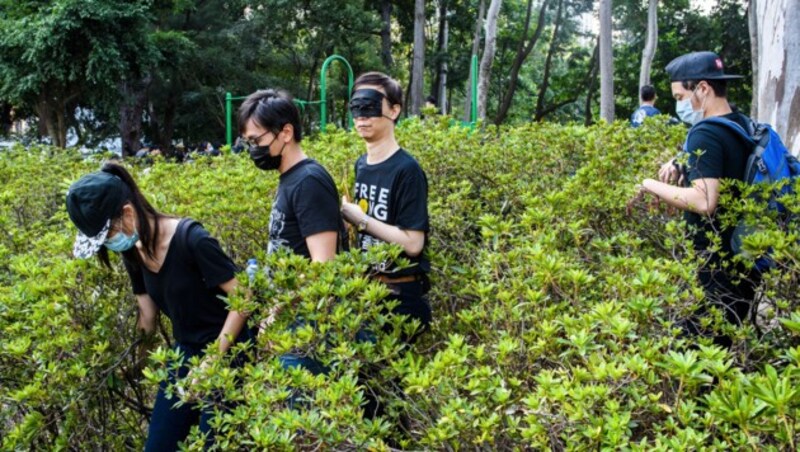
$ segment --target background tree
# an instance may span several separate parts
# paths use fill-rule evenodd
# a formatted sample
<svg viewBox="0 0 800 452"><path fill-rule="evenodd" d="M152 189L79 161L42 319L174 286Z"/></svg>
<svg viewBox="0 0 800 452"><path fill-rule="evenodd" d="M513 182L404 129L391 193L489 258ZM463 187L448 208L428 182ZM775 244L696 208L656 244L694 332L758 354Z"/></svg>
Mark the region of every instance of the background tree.
<svg viewBox="0 0 800 452"><path fill-rule="evenodd" d="M410 93L410 112L414 115L419 115L423 103L424 83L425 40L425 0L415 0L414 7L414 36L413 59Z"/></svg>
<svg viewBox="0 0 800 452"><path fill-rule="evenodd" d="M3 2L4 16L0 22L0 98L35 111L38 118L55 146L64 147L67 143L67 129L74 120L74 110L85 100L91 99L97 102L114 102L119 96L117 83L141 73L154 54L145 32L149 2L144 0L131 1L111 0L87 2L76 0L58 0L54 2L25 1Z"/></svg>
<svg viewBox="0 0 800 452"><path fill-rule="evenodd" d="M483 120L486 116L489 82L491 74L491 69L493 62L496 49L497 25L497 20L502 2L502 0L492 0L487 12L487 18L485 26L486 38L483 56L480 63L478 89L478 117Z"/></svg>
<svg viewBox="0 0 800 452"><path fill-rule="evenodd" d="M656 52L658 40L658 0L649 0L648 4L647 23L647 37L642 55L642 60L639 78L639 87L646 85L650 85L650 73L652 62Z"/></svg>
<svg viewBox="0 0 800 452"><path fill-rule="evenodd" d="M759 121L771 123L784 140L788 148L796 155L800 154L800 35L797 28L800 23L800 0L783 0L767 1L755 1L756 21L757 31L755 35L759 37L757 45L757 79L758 83L756 88L758 101L757 112Z"/></svg>
<svg viewBox="0 0 800 452"><path fill-rule="evenodd" d="M603 120L611 123L614 119L614 69L613 54L612 31L612 0L600 0L599 7L600 36L599 40L600 46L599 52L600 64L601 93L600 108L600 115Z"/></svg>
<svg viewBox="0 0 800 452"><path fill-rule="evenodd" d="M475 21L475 26L474 36L472 42L472 50L470 56L470 62L473 55L479 55L481 39L481 32L483 25L485 10L485 0L479 0L479 4ZM472 98L472 92L471 88L473 81L472 71L470 69L466 89L466 97L463 117L465 121L469 121L472 102L476 102L476 100Z"/></svg>
<svg viewBox="0 0 800 452"><path fill-rule="evenodd" d="M541 35L544 28L547 8L550 0L542 0L536 21L536 27L530 37L528 37L531 21L533 2L532 0L527 0L527 10L522 29L522 37L519 41L508 79L508 86L502 100L495 117L495 123L500 124L504 122L511 107L519 80L519 73L524 63L537 43Z"/></svg>

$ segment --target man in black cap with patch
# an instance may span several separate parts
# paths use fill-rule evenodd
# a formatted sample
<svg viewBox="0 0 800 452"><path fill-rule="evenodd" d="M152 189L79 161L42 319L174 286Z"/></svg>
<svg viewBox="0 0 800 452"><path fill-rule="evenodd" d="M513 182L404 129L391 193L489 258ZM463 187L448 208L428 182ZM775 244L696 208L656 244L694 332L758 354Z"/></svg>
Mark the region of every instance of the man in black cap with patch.
<svg viewBox="0 0 800 452"><path fill-rule="evenodd" d="M750 118L732 109L726 97L728 80L743 78L737 75L725 74L722 60L714 52L691 52L675 59L665 67L671 79L671 91L676 103L676 111L681 120L694 126L684 146L689 158L686 166L678 165L674 159L662 166L659 172L659 180L646 179L641 183L636 199L640 199L647 193L670 206L683 210L695 250L703 261L698 275L706 297L706 303L698 308L694 316L686 321L683 327L688 334L700 334L699 317L703 316L710 305L718 306L730 323L740 325L748 316L760 278L757 272L733 262L731 243L733 227L723 228L718 219L723 209L718 207L721 181L725 179L743 180L747 163L752 147L728 127L704 119L719 117L734 122L749 131ZM730 338L718 336L714 341L722 345L730 345ZM739 274L750 276L735 282L733 276ZM720 247L715 247L713 236L720 237Z"/></svg>

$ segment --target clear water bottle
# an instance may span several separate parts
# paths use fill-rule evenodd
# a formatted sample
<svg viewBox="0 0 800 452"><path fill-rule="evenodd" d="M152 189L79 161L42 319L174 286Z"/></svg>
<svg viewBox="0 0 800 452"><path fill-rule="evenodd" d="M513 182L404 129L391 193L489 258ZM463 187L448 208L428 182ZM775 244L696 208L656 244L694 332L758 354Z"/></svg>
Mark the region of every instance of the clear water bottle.
<svg viewBox="0 0 800 452"><path fill-rule="evenodd" d="M250 284L252 285L255 279L256 274L258 267L257 259L252 258L247 261L246 269L245 270L249 278Z"/></svg>

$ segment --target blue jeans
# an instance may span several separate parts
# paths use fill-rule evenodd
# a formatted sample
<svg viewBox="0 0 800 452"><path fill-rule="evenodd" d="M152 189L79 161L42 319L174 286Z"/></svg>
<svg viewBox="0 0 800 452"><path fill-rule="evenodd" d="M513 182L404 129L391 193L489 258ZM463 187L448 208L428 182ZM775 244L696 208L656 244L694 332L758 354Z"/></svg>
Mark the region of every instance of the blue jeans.
<svg viewBox="0 0 800 452"><path fill-rule="evenodd" d="M190 369L188 365L184 364L175 372L170 371L168 381L161 381L150 421L145 451L148 452L173 451L178 449L178 443L184 440L188 435L191 428L199 422L201 431L207 434L209 430L209 420L213 413L200 411L196 404L185 404L179 407L172 407L179 401L177 397L167 398L165 391L168 383L173 384L179 379L186 377ZM175 349L183 353L184 362L188 362L191 357L201 355L203 350L180 344L176 344Z"/></svg>
<svg viewBox="0 0 800 452"><path fill-rule="evenodd" d="M193 426L199 423L200 431L207 436L206 445L210 446L213 442L211 438L209 422L213 416L213 409L202 410L195 404L185 404L179 407L173 407L180 400L176 397L168 398L165 392L168 382L174 384L178 379L185 378L190 369L188 362L192 356L202 356L204 347L198 347L177 343L175 349L183 353L184 362L176 372L170 371L168 381L161 382L152 413L145 448L145 452L176 451L181 441L185 440ZM235 342L249 340L254 337L254 332L246 326ZM244 356L238 356L234 359L233 366L238 367L244 364Z"/></svg>

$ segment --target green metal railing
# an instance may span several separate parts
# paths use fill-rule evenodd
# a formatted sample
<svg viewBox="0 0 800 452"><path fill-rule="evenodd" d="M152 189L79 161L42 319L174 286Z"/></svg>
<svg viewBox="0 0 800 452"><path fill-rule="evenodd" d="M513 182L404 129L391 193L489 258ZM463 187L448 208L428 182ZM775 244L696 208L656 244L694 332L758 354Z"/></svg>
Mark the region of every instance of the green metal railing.
<svg viewBox="0 0 800 452"><path fill-rule="evenodd" d="M320 130L324 135L327 124L327 72L331 63L335 61L341 61L345 66L348 73L348 90L347 94L348 102L352 93L354 78L354 74L351 66L345 58L339 55L331 55L323 63L320 75L320 100L309 101L307 100L295 99L294 101L304 112L307 105L320 105ZM230 147L233 143L233 102L245 99L248 96L234 96L228 91L225 97L226 119L226 141ZM353 119L348 108L348 128L352 128L353 124Z"/></svg>
<svg viewBox="0 0 800 452"><path fill-rule="evenodd" d="M324 134L327 124L327 72L330 65L335 61L339 61L345 65L348 73L348 102L352 93L354 78L354 74L351 66L345 58L339 55L331 55L324 61L320 73L320 100L310 101L297 99L293 100L304 112L307 105L320 105L320 132ZM471 85L470 122L466 124L473 130L478 120L477 102L478 88L478 55L472 55L471 64ZM245 99L248 96L234 96L228 91L225 98L226 118L226 139L229 146L233 145L233 102ZM348 129L353 127L353 119L348 108Z"/></svg>

